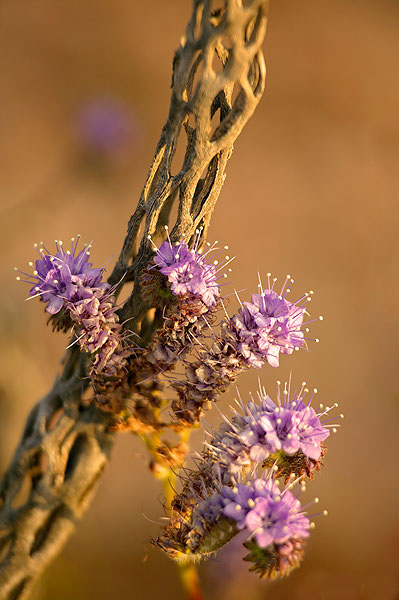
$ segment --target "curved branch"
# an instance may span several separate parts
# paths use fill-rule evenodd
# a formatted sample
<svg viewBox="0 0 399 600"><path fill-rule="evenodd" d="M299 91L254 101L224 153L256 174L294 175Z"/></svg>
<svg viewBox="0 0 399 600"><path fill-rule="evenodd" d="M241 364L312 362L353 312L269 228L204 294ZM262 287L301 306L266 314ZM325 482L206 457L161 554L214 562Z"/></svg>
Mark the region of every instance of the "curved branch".
<svg viewBox="0 0 399 600"><path fill-rule="evenodd" d="M146 265L151 254L147 238L148 234L159 236L169 217L174 202L178 202L178 215L171 232L172 239L177 240L184 234L189 240L197 228L202 227L205 235L225 177L226 164L232 152L234 142L255 109L264 89L265 70L261 46L265 34L267 0L254 0L244 8L240 0L226 0L224 9L211 13L210 0L194 0L193 13L180 47L174 58L171 102L168 118L163 130L136 210L130 220L122 250L109 281L115 285L125 275L120 287L127 281L135 281L134 290L121 311L121 319L130 319L129 326L137 329L149 307L141 296L138 275ZM22 600L28 597L35 582L48 563L57 555L71 534L94 494L96 484L109 459L115 435L107 431L109 416L83 400L83 392L88 383L86 371L86 357L75 346L66 354L63 373L56 381L51 391L33 408L12 462L0 485L0 600ZM184 129L187 139L184 161L176 175L171 171L178 138ZM140 228L144 230L137 250ZM215 125L213 121L218 112L219 119Z"/></svg>

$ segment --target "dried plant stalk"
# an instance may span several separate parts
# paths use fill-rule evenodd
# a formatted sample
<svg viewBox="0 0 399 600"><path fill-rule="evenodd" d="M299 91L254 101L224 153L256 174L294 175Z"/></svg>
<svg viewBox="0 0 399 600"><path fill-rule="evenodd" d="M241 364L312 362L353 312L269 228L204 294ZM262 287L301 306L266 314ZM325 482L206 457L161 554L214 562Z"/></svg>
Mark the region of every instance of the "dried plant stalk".
<svg viewBox="0 0 399 600"><path fill-rule="evenodd" d="M172 206L178 201L177 221L170 225L172 241L184 235L189 240L199 226L205 235L225 177L225 169L236 139L258 104L264 89L265 69L261 46L265 34L267 0L254 0L243 7L241 0L226 0L224 8L213 11L210 0L194 0L193 13L173 62L172 94L168 118L162 132L137 208L130 220L122 250L109 281L113 284L134 281L134 290L121 311L121 319L130 319L129 326L142 334L142 338L148 342L154 329L148 317L148 301L141 296L138 276L146 266L151 253L147 235L159 235L163 226L169 222ZM98 480L110 456L114 435L107 430L110 416L82 401L82 391L88 382L86 378L86 358L75 346L66 353L62 375L56 380L51 391L33 408L12 462L0 485L0 600L21 600L28 597L36 580L49 562L60 552L90 502ZM179 135L186 135L187 141L183 163L176 174L172 174L172 163L176 150ZM146 323L146 329L140 330L140 323Z"/></svg>

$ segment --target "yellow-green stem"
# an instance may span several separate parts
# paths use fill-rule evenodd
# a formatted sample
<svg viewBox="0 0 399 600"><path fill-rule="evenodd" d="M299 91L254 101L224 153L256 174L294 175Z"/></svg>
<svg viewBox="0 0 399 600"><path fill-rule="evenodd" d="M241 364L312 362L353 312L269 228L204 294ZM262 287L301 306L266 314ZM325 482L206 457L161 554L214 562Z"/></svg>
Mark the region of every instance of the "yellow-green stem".
<svg viewBox="0 0 399 600"><path fill-rule="evenodd" d="M196 567L193 563L178 563L177 567L182 586L185 592L186 600L204 600L200 589L198 573ZM176 471L170 467L163 466L163 468L156 477L161 481L162 486L166 502L166 510L170 513L172 503L175 493ZM161 439L159 433L154 433L149 435L143 435L142 437L152 458L156 462L160 462L156 450L160 443ZM191 432L191 428L187 428L180 431L179 438L181 442L188 443Z"/></svg>
<svg viewBox="0 0 399 600"><path fill-rule="evenodd" d="M175 487L174 482L175 484L176 474L170 468L169 470L168 475L161 479L163 490L165 496L166 502L166 508L169 513L172 503L175 493Z"/></svg>
<svg viewBox="0 0 399 600"><path fill-rule="evenodd" d="M186 594L186 600L203 600L203 598L200 587L198 573L196 567L193 563L179 563L178 566L179 575L181 580L182 586Z"/></svg>

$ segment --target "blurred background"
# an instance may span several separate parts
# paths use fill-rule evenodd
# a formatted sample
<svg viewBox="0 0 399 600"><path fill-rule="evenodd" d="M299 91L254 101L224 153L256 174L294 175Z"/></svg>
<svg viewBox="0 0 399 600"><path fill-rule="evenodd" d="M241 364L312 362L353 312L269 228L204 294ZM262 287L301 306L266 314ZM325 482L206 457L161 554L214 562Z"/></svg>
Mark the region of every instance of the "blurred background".
<svg viewBox="0 0 399 600"><path fill-rule="evenodd" d="M398 74L398 2L394 0L277 0L271 3L265 54L268 70L266 91L258 109L238 139L208 239L222 239L236 256L232 282L245 298L256 288L257 271L295 277L295 297L310 288L316 289L311 311L326 318L311 329L322 342L283 361L279 372L266 367L260 375L270 394L275 392L275 379L305 381L319 389L319 401L329 405L337 401L345 415L342 428L330 441L325 468L308 487L307 497L319 496L330 517L319 519L311 536L302 568L284 580L270 583L248 573L240 543L235 543L200 568L206 600L353 600L396 600L398 473L397 433L398 429L397 326L397 246ZM97 267L117 257L129 218L135 207L168 109L172 58L190 13L191 2L180 0L112 0L3 0L0 5L0 280L0 300L0 470L6 469L30 407L52 384L67 338L51 333L39 303L24 303L28 287L15 281L13 266L23 267L34 258L33 241L67 239L79 232L85 241L95 240L92 256ZM147 542L157 531L162 512L160 488L149 474L141 442L128 434L120 436L91 508L72 539L42 579L34 597L41 600L104 600L114 598L181 600L182 595L173 564ZM246 373L239 382L243 397L256 388L258 372ZM236 393L232 389L220 404L226 409ZM208 418L218 423L216 410ZM195 434L197 448L203 435Z"/></svg>

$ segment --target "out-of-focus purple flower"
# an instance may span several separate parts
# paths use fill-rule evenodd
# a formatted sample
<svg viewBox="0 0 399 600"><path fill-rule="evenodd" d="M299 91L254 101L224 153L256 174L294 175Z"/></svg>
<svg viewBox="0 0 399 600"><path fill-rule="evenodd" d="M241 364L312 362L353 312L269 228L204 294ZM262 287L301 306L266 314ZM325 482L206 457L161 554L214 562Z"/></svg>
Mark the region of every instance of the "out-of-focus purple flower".
<svg viewBox="0 0 399 600"><path fill-rule="evenodd" d="M245 523L249 531L253 533L259 546L263 549L272 543L281 544L286 542L291 538L305 538L309 536L310 521L301 511L301 505L299 499L298 501L288 489L285 492L279 495L266 498L258 498L255 503L255 507L246 516Z"/></svg>
<svg viewBox="0 0 399 600"><path fill-rule="evenodd" d="M266 360L273 367L279 366L279 354L291 354L295 349L305 346L304 334L302 328L305 309L301 303L311 297L306 293L301 299L294 303L287 300L286 295L290 290L286 288L288 280L293 281L288 276L279 294L275 292L270 282L270 275L268 275L269 288L261 290L261 294L253 294L250 302L244 302L238 312L232 317L231 321L237 333L239 339L238 350L251 366L260 368Z"/></svg>
<svg viewBox="0 0 399 600"><path fill-rule="evenodd" d="M286 488L281 492L270 473L267 479L257 479L244 483L240 483L232 487L224 485L200 503L193 513L192 521L193 525L206 523L210 525L216 523L221 516L225 516L235 522L238 530L247 529L255 538L260 548L264 548L273 543L282 545L292 538L306 538L309 534L310 522L303 512L300 501Z"/></svg>
<svg viewBox="0 0 399 600"><path fill-rule="evenodd" d="M280 494L280 490L271 478L266 480L262 479L256 479L248 484L237 484L235 487L223 486L221 492L223 497L224 511L224 515L232 519L237 522L237 526L240 530L246 527L246 517L255 507L259 498L269 498L272 494L276 495Z"/></svg>
<svg viewBox="0 0 399 600"><path fill-rule="evenodd" d="M136 126L132 116L123 104L112 99L100 98L89 102L81 109L77 116L77 128L79 137L82 143L90 150L103 154L113 154L124 148L131 140L135 132Z"/></svg>
<svg viewBox="0 0 399 600"><path fill-rule="evenodd" d="M36 260L33 274L22 273L26 278L26 282L32 285L29 293L31 297L39 297L43 302L48 303L46 310L53 315L59 312L66 303L76 303L92 297L94 289L108 289L108 284L102 282L103 268L92 268L92 263L89 262L90 250L90 245L85 247L77 254L78 236L77 240L72 238L70 251L64 249L62 242L56 241L57 252L53 255L41 244L37 248L41 258ZM34 263L29 263L32 268Z"/></svg>
<svg viewBox="0 0 399 600"><path fill-rule="evenodd" d="M220 287L217 282L219 272L230 262L230 258L226 256L226 262L218 267L218 261L209 262L209 253L218 249L214 243L204 254L198 249L200 232L198 230L192 250L182 241L174 246L169 239L163 242L159 249L155 247L156 251L154 262L161 273L167 277L173 294L180 297L191 296L201 299L208 308L215 305L220 294Z"/></svg>
<svg viewBox="0 0 399 600"><path fill-rule="evenodd" d="M199 502L197 509L193 512L192 521L193 528L201 529L204 527L204 523L209 526L215 523L223 514L223 497L218 492L214 492L206 499Z"/></svg>
<svg viewBox="0 0 399 600"><path fill-rule="evenodd" d="M277 404L270 398L262 386L258 393L258 401L251 400L246 406L241 402L242 414L236 411L230 421L226 418L217 431L213 433L207 441L204 453L206 460L215 462L215 468L220 472L223 481L231 481L232 478L239 479L245 467L258 464L268 459L273 460L284 455L292 456L300 450L304 456L315 461L319 461L322 451L322 442L330 435L330 429L322 424L321 418L329 413L337 404L327 408L318 413L310 405L312 398L305 404L304 400L308 391L304 383L299 392L291 397L286 385L282 400L279 383Z"/></svg>
<svg viewBox="0 0 399 600"><path fill-rule="evenodd" d="M303 538L308 537L310 524L309 520L301 511L300 501L294 497L287 488L282 493L270 477L269 480L257 479L252 483L231 488L224 486L222 491L224 500L224 515L237 522L238 529L246 528L255 537L259 547L264 548L273 543L280 544L284 543L291 538Z"/></svg>

